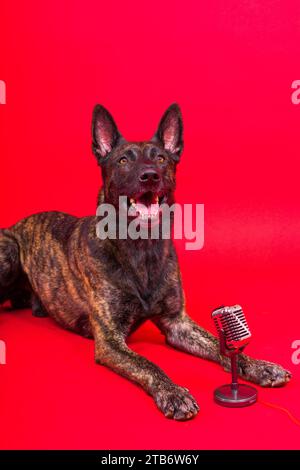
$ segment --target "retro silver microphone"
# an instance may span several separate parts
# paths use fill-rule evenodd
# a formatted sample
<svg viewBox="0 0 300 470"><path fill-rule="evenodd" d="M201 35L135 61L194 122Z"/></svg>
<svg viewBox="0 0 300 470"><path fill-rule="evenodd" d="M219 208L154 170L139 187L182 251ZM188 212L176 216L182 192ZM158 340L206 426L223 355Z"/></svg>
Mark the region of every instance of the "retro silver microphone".
<svg viewBox="0 0 300 470"><path fill-rule="evenodd" d="M253 387L238 383L237 362L238 355L245 347L249 342L251 338L251 333L241 306L235 305L230 307L226 306L222 306L216 309L212 313L212 317L214 321L220 341L220 350L221 354L230 357L231 361L231 369L232 379L231 384L224 385L216 389L214 393L214 398L217 403L223 406L232 407L242 407L254 404L257 400L257 390Z"/></svg>

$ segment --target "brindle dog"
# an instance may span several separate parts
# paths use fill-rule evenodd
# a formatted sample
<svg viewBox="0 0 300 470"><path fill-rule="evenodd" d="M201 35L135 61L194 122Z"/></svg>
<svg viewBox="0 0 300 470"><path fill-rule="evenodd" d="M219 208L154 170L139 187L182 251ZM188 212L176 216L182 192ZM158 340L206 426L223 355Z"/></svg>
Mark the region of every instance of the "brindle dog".
<svg viewBox="0 0 300 470"><path fill-rule="evenodd" d="M97 363L108 367L138 384L153 397L158 407L166 417L182 420L190 419L198 413L199 408L196 401L186 388L176 385L158 366L128 348L126 341L128 335L148 319L152 320L165 336L169 345L199 357L215 361L228 370L228 359L220 355L218 340L193 321L186 313L178 263L172 240L161 239L143 240L99 239L96 234L97 217L78 218L59 212L45 212L28 217L9 228L0 231L0 302L10 299L13 308L31 307L35 316L49 315L65 328L95 340L95 359ZM92 124L92 148L102 169L103 189L100 193L100 202L111 203L117 208L119 195L128 196L128 206L142 202L147 206L174 203L175 173L183 147L183 129L180 108L175 104L167 109L153 138L144 142L128 142L120 134L112 117L104 107L97 105L94 110ZM239 358L239 373L242 378L264 386L279 386L288 382L292 375L279 365L254 359L242 354Z"/></svg>

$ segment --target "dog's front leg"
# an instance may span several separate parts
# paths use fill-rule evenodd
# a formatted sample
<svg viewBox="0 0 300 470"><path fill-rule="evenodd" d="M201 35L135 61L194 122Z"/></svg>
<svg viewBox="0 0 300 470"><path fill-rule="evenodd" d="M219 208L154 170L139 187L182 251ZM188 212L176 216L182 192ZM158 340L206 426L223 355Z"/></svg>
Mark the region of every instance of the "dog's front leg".
<svg viewBox="0 0 300 470"><path fill-rule="evenodd" d="M116 332L108 324L104 324L100 317L94 316L91 320L95 342L95 359L98 364L104 365L116 372L140 385L149 394L153 397L159 409L163 412L166 417L173 418L177 420L185 420L193 418L198 412L199 408L195 400L186 389L173 383L169 377L157 366L142 356L129 349L122 334Z"/></svg>
<svg viewBox="0 0 300 470"><path fill-rule="evenodd" d="M166 337L167 343L174 347L199 357L219 363L228 371L230 367L230 362L228 358L220 354L219 343L218 339L197 324L183 311L176 315L164 315L154 320L155 323ZM266 361L254 359L241 353L238 358L238 366L239 374L242 378L266 387L271 386L271 387L283 385L289 381L291 377L291 373L279 365Z"/></svg>

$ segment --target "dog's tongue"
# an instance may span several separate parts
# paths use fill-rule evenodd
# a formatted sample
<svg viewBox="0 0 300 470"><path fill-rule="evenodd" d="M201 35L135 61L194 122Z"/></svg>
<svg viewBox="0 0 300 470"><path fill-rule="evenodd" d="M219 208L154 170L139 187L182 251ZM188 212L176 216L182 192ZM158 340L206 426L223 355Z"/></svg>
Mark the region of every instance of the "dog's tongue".
<svg viewBox="0 0 300 470"><path fill-rule="evenodd" d="M158 203L152 204L149 206L139 203L136 204L136 209L140 214L143 217L154 217L158 214L159 210L159 205Z"/></svg>

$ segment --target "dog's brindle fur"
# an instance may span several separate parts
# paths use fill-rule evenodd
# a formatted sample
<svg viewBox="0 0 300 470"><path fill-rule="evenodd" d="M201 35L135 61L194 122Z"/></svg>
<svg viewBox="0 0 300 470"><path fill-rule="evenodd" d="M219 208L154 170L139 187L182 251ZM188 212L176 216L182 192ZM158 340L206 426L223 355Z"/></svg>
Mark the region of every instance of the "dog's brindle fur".
<svg viewBox="0 0 300 470"><path fill-rule="evenodd" d="M95 359L98 364L105 365L143 387L154 399L158 407L166 416L179 420L190 419L198 413L198 405L187 389L177 385L156 365L128 348L126 340L129 334L148 319L152 320L165 336L168 344L199 357L214 361L229 369L228 359L220 355L218 340L194 322L186 313L178 263L172 240L109 240L100 240L96 235L97 217L78 218L59 212L44 212L26 218L10 228L0 230L0 303L10 299L13 308L32 307L34 316L50 315L63 327L95 340ZM135 196L148 190L165 197L169 205L174 202L175 172L183 146L181 113L177 105L170 106L162 118L154 138L146 142L127 142L120 134L110 114L101 105L94 108L92 127L92 147L102 171L104 185L99 197L99 202L113 203L117 208L119 195ZM277 364L256 360L242 354L239 358L239 373L241 377L264 386L279 386L289 381L290 373ZM138 178L145 168L155 172L157 179L141 182Z"/></svg>

